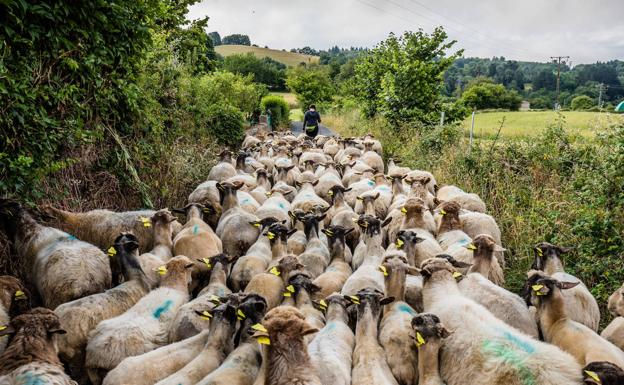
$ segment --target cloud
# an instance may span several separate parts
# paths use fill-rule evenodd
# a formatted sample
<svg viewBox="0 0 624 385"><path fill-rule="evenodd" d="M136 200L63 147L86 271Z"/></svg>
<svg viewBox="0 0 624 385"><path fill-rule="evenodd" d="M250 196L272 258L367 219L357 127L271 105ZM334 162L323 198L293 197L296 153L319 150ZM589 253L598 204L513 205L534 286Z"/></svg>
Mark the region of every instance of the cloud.
<svg viewBox="0 0 624 385"><path fill-rule="evenodd" d="M547 61L553 55L569 55L574 64L624 58L624 25L620 22L624 11L624 0L482 0L476 1L454 0L206 0L191 7L188 19L210 16L209 29L218 31L222 36L234 33L248 34L254 44L280 49L308 46L319 49L325 49L335 45L343 47L356 46L372 47L393 32L399 34L407 30L423 29L430 32L437 25L443 25L451 38L458 41L457 48L465 48L465 56L493 57L498 56L519 60Z"/></svg>

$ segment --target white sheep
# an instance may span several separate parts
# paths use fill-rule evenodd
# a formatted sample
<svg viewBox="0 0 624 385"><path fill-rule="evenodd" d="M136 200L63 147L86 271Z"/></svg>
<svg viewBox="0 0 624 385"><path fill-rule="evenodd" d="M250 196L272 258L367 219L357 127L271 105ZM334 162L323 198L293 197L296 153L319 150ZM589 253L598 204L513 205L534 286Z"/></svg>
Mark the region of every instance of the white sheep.
<svg viewBox="0 0 624 385"><path fill-rule="evenodd" d="M611 314L615 317L607 327L602 331L601 336L615 345L624 351L624 285L618 289L609 297L608 308Z"/></svg>

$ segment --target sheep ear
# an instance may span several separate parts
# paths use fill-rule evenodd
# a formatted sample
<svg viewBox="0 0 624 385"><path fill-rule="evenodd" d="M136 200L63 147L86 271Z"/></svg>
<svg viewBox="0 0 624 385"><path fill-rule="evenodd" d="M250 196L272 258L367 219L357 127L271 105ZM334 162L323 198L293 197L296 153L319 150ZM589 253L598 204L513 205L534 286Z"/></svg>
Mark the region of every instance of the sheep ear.
<svg viewBox="0 0 624 385"><path fill-rule="evenodd" d="M346 230L344 234L345 236L354 231L355 230L354 226L353 228L350 228Z"/></svg>
<svg viewBox="0 0 624 385"><path fill-rule="evenodd" d="M52 329L48 330L48 333L55 334L65 334L67 333L64 329L60 328L55 328L57 329Z"/></svg>
<svg viewBox="0 0 624 385"><path fill-rule="evenodd" d="M389 217L387 218L381 223L381 227L385 227L386 226L392 221L392 217Z"/></svg>
<svg viewBox="0 0 624 385"><path fill-rule="evenodd" d="M569 252L575 248L572 247L558 247L559 252L563 254L565 254Z"/></svg>
<svg viewBox="0 0 624 385"><path fill-rule="evenodd" d="M440 325L437 325L437 333L440 338L446 338L450 336L451 334L442 324L438 324Z"/></svg>
<svg viewBox="0 0 624 385"><path fill-rule="evenodd" d="M380 195L380 194L378 191L373 197L374 200L378 199Z"/></svg>
<svg viewBox="0 0 624 385"><path fill-rule="evenodd" d="M436 197L434 197L433 201L435 206L437 207L438 206L442 203L444 202L440 200Z"/></svg>
<svg viewBox="0 0 624 385"><path fill-rule="evenodd" d="M289 237L293 235L293 234L297 232L297 229L292 229L287 232L287 237Z"/></svg>
<svg viewBox="0 0 624 385"><path fill-rule="evenodd" d="M303 323L301 330L301 335L304 336L314 333L318 332L319 330L319 329L310 325L306 322Z"/></svg>
<svg viewBox="0 0 624 385"><path fill-rule="evenodd" d="M380 304L382 305L386 305L391 303L394 302L395 298L393 297L386 297L382 299L381 298Z"/></svg>
<svg viewBox="0 0 624 385"><path fill-rule="evenodd" d="M562 290L570 289L575 287L581 283L579 282L558 282L557 286Z"/></svg>
<svg viewBox="0 0 624 385"><path fill-rule="evenodd" d="M457 268L467 268L473 265L468 263L467 263L453 259L452 261L448 261L452 264L451 265Z"/></svg>
<svg viewBox="0 0 624 385"><path fill-rule="evenodd" d="M16 330L11 326L0 326L0 337L5 336L11 335L16 333Z"/></svg>
<svg viewBox="0 0 624 385"><path fill-rule="evenodd" d="M219 181L216 185L216 186L219 191L223 191L225 190L225 186L220 182Z"/></svg>
<svg viewBox="0 0 624 385"><path fill-rule="evenodd" d="M309 292L311 293L315 293L321 291L321 287L313 283L311 283L309 287Z"/></svg>
<svg viewBox="0 0 624 385"><path fill-rule="evenodd" d="M407 269L407 274L414 275L420 275L421 271L421 270L415 267L409 266Z"/></svg>
<svg viewBox="0 0 624 385"><path fill-rule="evenodd" d="M319 222L323 221L326 217L326 214L322 214L324 215L318 216L317 215L316 220Z"/></svg>
<svg viewBox="0 0 624 385"><path fill-rule="evenodd" d="M352 191L352 188L350 187L348 188L343 190L343 192L348 192Z"/></svg>
<svg viewBox="0 0 624 385"><path fill-rule="evenodd" d="M498 252L504 252L508 250L498 245L495 245L493 251Z"/></svg>
<svg viewBox="0 0 624 385"><path fill-rule="evenodd" d="M189 269L194 267L195 265L194 263L190 263L190 264L185 265L185 269Z"/></svg>
<svg viewBox="0 0 624 385"><path fill-rule="evenodd" d="M238 190L244 186L244 183L241 181L237 181L233 183L235 191L236 190Z"/></svg>
<svg viewBox="0 0 624 385"><path fill-rule="evenodd" d="M182 208L172 208L172 210L171 210L173 213L186 214L186 211Z"/></svg>
<svg viewBox="0 0 624 385"><path fill-rule="evenodd" d="M424 185L428 184L431 180L431 178L429 177L427 177L423 179L423 185Z"/></svg>

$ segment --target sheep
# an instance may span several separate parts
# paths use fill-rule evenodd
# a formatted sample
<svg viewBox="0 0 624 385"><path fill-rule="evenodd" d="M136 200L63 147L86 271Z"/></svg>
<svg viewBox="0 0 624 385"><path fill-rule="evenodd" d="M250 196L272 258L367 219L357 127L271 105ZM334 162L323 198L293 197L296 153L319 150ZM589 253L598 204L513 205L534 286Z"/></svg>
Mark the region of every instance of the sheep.
<svg viewBox="0 0 624 385"><path fill-rule="evenodd" d="M378 290L370 288L366 288L358 291L356 295L350 296L345 296L345 298L353 302L357 307L357 321L355 333L355 345L353 353L352 384L360 384L398 385L387 363L383 348L380 345L377 337L378 333L377 326L382 306L393 301L393 298L384 298L382 292Z"/></svg>
<svg viewBox="0 0 624 385"><path fill-rule="evenodd" d="M384 162L381 156L376 152L372 150L373 142L364 142L365 148L366 149L361 158L363 162L364 162L376 171L376 172L383 173L385 172L385 167Z"/></svg>
<svg viewBox="0 0 624 385"><path fill-rule="evenodd" d="M236 197L236 191L242 187L241 183L232 184L227 182L217 184L220 194L221 204L223 208L223 212L216 230L216 233L223 243L223 252L228 255L234 257L239 257L245 254L247 250L257 239L259 235L258 228L250 224L258 221L257 216L248 213L241 208Z"/></svg>
<svg viewBox="0 0 624 385"><path fill-rule="evenodd" d="M165 263L173 257L173 239L172 241L173 227L172 223L177 220L167 209L163 209L156 212L150 219L154 234L154 244L153 248L150 252L139 255L138 259L142 269L146 274L149 280L150 287L156 287L159 280L158 275L155 269ZM114 273L113 280L117 282L116 278Z"/></svg>
<svg viewBox="0 0 624 385"><path fill-rule="evenodd" d="M617 290L609 297L608 308L611 314L615 317L607 327L602 331L601 336L615 345L624 351L624 285Z"/></svg>
<svg viewBox="0 0 624 385"><path fill-rule="evenodd" d="M321 289L313 295L314 299L318 300L323 299L335 292L340 292L345 282L352 273L352 269L349 264L351 257L349 249L345 246L345 239L353 229L346 229L340 226L331 226L322 230L328 239L330 248L330 256L331 262L325 271L320 275L314 279L313 283Z"/></svg>
<svg viewBox="0 0 624 385"><path fill-rule="evenodd" d="M345 194L345 200L351 207L355 208L357 201L357 197L360 196L366 192L371 190L375 188L376 184L372 179L367 178L363 178L360 180L348 184L344 182L344 177L343 180L343 184L351 190Z"/></svg>
<svg viewBox="0 0 624 385"><path fill-rule="evenodd" d="M351 189L338 186L334 186L330 191L330 195L332 198L332 205L328 211L325 223L325 225L340 226L346 229L353 230L347 235L346 242L353 249L356 247L360 237L359 227L353 223L353 218L356 216L352 208L345 202L345 193L351 191Z"/></svg>
<svg viewBox="0 0 624 385"><path fill-rule="evenodd" d="M311 362L316 369L321 383L336 385L351 385L351 378L352 355L355 343L355 336L349 325L349 316L346 309L352 303L338 294L332 294L316 304L325 312L326 324L315 336L308 346Z"/></svg>
<svg viewBox="0 0 624 385"><path fill-rule="evenodd" d="M210 266L210 277L208 285L200 291L196 298L181 306L177 312L169 330L169 342L175 342L196 335L207 327L207 323L196 316L196 311L208 310L219 304L220 299L232 293L226 284L226 278L228 274L228 268L235 260L223 254L219 254L202 261L208 266Z"/></svg>
<svg viewBox="0 0 624 385"><path fill-rule="evenodd" d="M194 203L199 203L204 205L208 209L212 211L213 215L207 216L206 221L213 229L217 226L223 210L221 205L219 191L217 187L217 181L209 180L198 185L192 193L188 196L187 201L189 204Z"/></svg>
<svg viewBox="0 0 624 385"><path fill-rule="evenodd" d="M471 264L473 263L473 251L469 247L472 243L472 238L461 230L461 223L459 216L461 208L459 204L455 202L443 202L438 208L441 218L437 233L436 239L446 254L451 256L459 261Z"/></svg>
<svg viewBox="0 0 624 385"><path fill-rule="evenodd" d="M497 245L502 246L501 239L501 232L494 218L490 215L476 212L466 211L462 211L460 215L461 228L469 237L474 238L481 234L486 234L492 237L495 241ZM505 268L505 262L503 252L498 252L494 254L497 258L501 267Z"/></svg>
<svg viewBox="0 0 624 385"><path fill-rule="evenodd" d="M272 267L265 273L259 274L253 277L249 283L245 288L245 293L249 293L258 294L266 300L268 309L276 308L282 301L286 285L290 276L291 272L302 269L303 265L299 262L297 257L293 255L287 255L280 259L277 265Z"/></svg>
<svg viewBox="0 0 624 385"><path fill-rule="evenodd" d="M285 191L275 188L273 188L267 192L268 199L256 210L255 214L260 220L268 218L274 218L278 221L288 221L289 219L288 213L291 209L291 205L284 195Z"/></svg>
<svg viewBox="0 0 624 385"><path fill-rule="evenodd" d="M396 165L402 163L398 160L393 159L395 158L389 158L388 160L387 171L388 175L403 175L403 178L407 176L408 173L412 171L409 167L401 167Z"/></svg>
<svg viewBox="0 0 624 385"><path fill-rule="evenodd" d="M239 323L241 324L236 334L234 344L238 346L226 359L220 366L198 383L198 385L252 385L260 373L260 369L263 361L259 345L251 334L254 330L258 328L266 310L266 302L261 297L254 295L248 295L237 308L247 316Z"/></svg>
<svg viewBox="0 0 624 385"><path fill-rule="evenodd" d="M222 182L235 175L236 175L236 170L232 164L231 153L230 151L226 149L219 154L220 161L216 165L212 167L208 175L207 180L219 182Z"/></svg>
<svg viewBox="0 0 624 385"><path fill-rule="evenodd" d="M474 255L474 262L465 278L461 279L458 286L462 294L485 307L495 316L511 326L534 338L539 339L539 334L536 322L522 298L501 287L487 278L491 272L493 265L498 265L493 253L499 246L495 244L492 238L486 235L482 235L473 240L476 247Z"/></svg>
<svg viewBox="0 0 624 385"><path fill-rule="evenodd" d="M428 176L408 177L404 180L410 185L410 190L409 197L416 197L422 199L428 209L432 210L435 206L435 198L433 194L429 191L428 186L430 182L431 178Z"/></svg>
<svg viewBox="0 0 624 385"><path fill-rule="evenodd" d="M383 272L385 279L385 297L393 299L393 303L384 307L383 314L379 329L379 343L384 348L386 360L394 377L399 384L415 384L418 379L418 359L416 346L412 343L410 336L412 331L411 322L416 313L405 301L405 282L407 274L415 275L419 274L418 269L409 265L404 252L398 251L386 254L379 268Z"/></svg>
<svg viewBox="0 0 624 385"><path fill-rule="evenodd" d="M0 331L0 336L14 334L11 342L0 358L0 384L43 384L78 385L65 372L56 352L56 336L65 332L60 326L58 318L51 310L43 308L36 308L14 318L11 322L10 326Z"/></svg>
<svg viewBox="0 0 624 385"><path fill-rule="evenodd" d="M433 217L426 207L422 199L415 197L409 197L406 201L401 211L403 215L403 219L400 229L421 229L429 232L434 235L438 232Z"/></svg>
<svg viewBox="0 0 624 385"><path fill-rule="evenodd" d="M615 364L624 368L624 352L614 345L601 337L593 330L582 324L572 320L568 317L562 292L580 284L577 282L564 282L548 276L541 272L534 271L529 277L530 285L530 301L536 307L540 325L545 341L558 347L572 355L582 367L592 362L607 361Z"/></svg>
<svg viewBox="0 0 624 385"><path fill-rule="evenodd" d="M273 187L269 192L271 196L278 193L287 201L291 203L297 193L297 189L294 187L287 184L283 182L276 182Z"/></svg>
<svg viewBox="0 0 624 385"><path fill-rule="evenodd" d="M211 310L198 311L197 313L203 317L207 316L211 319L207 341L201 353L185 366L177 372L158 382L157 385L195 384L215 369L218 368L228 355L234 348L232 338L236 328L237 318L237 309L228 303L224 303Z"/></svg>
<svg viewBox="0 0 624 385"><path fill-rule="evenodd" d="M11 319L25 312L31 308L31 297L30 293L21 282L21 281L14 277L10 276L0 276L0 329L3 327L7 327ZM0 337L0 355L4 350L8 342L8 338L4 338Z"/></svg>
<svg viewBox="0 0 624 385"><path fill-rule="evenodd" d="M579 282L579 284L573 288L562 292L565 299L565 304L566 312L571 319L584 325L597 332L600 321L600 311L597 303L595 299L584 284L577 278L565 272L562 259L562 255L570 251L570 249L550 244L551 243L543 242L534 247L534 260L533 269L543 271L549 276L560 281L569 282Z"/></svg>
<svg viewBox="0 0 624 385"><path fill-rule="evenodd" d="M101 292L111 287L111 272L109 259L101 250L96 247L60 230L38 224L31 216L19 203L1 199L0 204L0 222L4 227L7 234L12 241L14 248L27 266L32 266L29 277L43 300L43 304L49 308L54 308L63 303L92 294Z"/></svg>
<svg viewBox="0 0 624 385"><path fill-rule="evenodd" d="M325 215L318 216L313 214L307 214L300 219L304 226L304 230L307 240L307 244L304 252L299 255L299 260L304 266L307 272L314 278L318 277L323 272L330 262L330 254L325 242L319 238L319 222L322 222L325 217Z"/></svg>
<svg viewBox="0 0 624 385"><path fill-rule="evenodd" d="M290 186L295 186L295 182L300 175L300 171L293 165L291 161L287 159L283 159L283 161L281 162L276 161L275 166L274 179L276 184L278 182L282 182Z"/></svg>
<svg viewBox="0 0 624 385"><path fill-rule="evenodd" d="M253 225L260 226L262 236L250 247L245 255L237 260L232 269L229 278L229 284L233 291L237 292L243 290L252 278L256 275L265 272L272 261L276 261L286 254L287 237L291 233L286 226L272 218L268 218L259 221Z"/></svg>
<svg viewBox="0 0 624 385"><path fill-rule="evenodd" d="M329 208L329 204L315 193L314 187L318 183L318 179L310 172L303 172L297 180L297 184L300 188L298 193L292 201L292 210L301 210L306 213L311 212L318 207L325 209Z"/></svg>
<svg viewBox="0 0 624 385"><path fill-rule="evenodd" d="M474 238L473 242L465 247L473 251L473 261L478 258L477 254L481 255L478 257L485 257L480 261L484 262L488 260L490 254L494 255L497 252L504 252L505 249L497 245L492 237L486 234L481 234ZM489 275L483 277L488 279L496 285L501 286L504 284L504 273L498 262L498 259L494 258L486 264L482 264L477 266L473 266L475 270L483 274L487 273Z"/></svg>
<svg viewBox="0 0 624 385"><path fill-rule="evenodd" d="M82 369L84 362L84 352L90 332L103 320L112 318L124 313L150 291L148 279L142 270L137 258L139 244L138 240L134 235L123 233L117 237L113 247L120 265L124 281L123 283L102 293L95 294L62 304L54 310L60 321L62 328L68 332L59 337L59 356L65 362L69 363L72 369Z"/></svg>
<svg viewBox="0 0 624 385"><path fill-rule="evenodd" d="M308 272L304 269L291 273L285 292L283 293L284 299L281 306L294 306L303 314L305 321L315 328L320 329L325 326L325 319L322 312L315 305L312 300L313 295L321 289L314 284ZM310 342L315 334L311 334L305 337L306 343Z"/></svg>
<svg viewBox="0 0 624 385"><path fill-rule="evenodd" d="M236 196L239 204L241 208L245 211L250 214L254 214L259 208L261 204L248 192L241 190L236 191ZM256 187L251 191L255 191ZM266 196L265 197L266 200Z"/></svg>
<svg viewBox="0 0 624 385"><path fill-rule="evenodd" d="M375 215L381 218L385 218L387 215L389 207L392 201L392 190L385 182L385 176L382 174L377 174L374 178L375 188L369 191L363 193L356 198L357 200L356 204L354 208L355 212L359 214L366 213L370 215Z"/></svg>
<svg viewBox="0 0 624 385"><path fill-rule="evenodd" d="M256 172L257 187L250 191L249 193L256 202L261 206L268 198L267 192L271 190L271 183L268 179L268 175L266 169L257 169ZM255 212L260 207L258 207L253 211Z"/></svg>
<svg viewBox="0 0 624 385"><path fill-rule="evenodd" d="M260 162L265 168L265 169L268 173L272 173L274 166L275 163L271 156L269 151L271 147L269 144L264 144L260 146L260 151L258 155L258 162Z"/></svg>
<svg viewBox="0 0 624 385"><path fill-rule="evenodd" d="M155 210L143 210L123 212L116 212L102 209L89 211L81 213L76 213L55 208L51 206L42 206L42 211L53 218L52 225L71 234L78 239L92 244L102 249L108 249L119 234L123 232L132 232L140 241L140 254L153 249L153 232L149 218L155 214ZM180 230L181 224L174 221L174 234Z"/></svg>
<svg viewBox="0 0 624 385"><path fill-rule="evenodd" d="M369 133L363 138L366 144L366 142L372 143L372 145L371 149L376 152L380 155L382 155L382 151L383 151L381 142L379 140L375 139L375 136L371 133Z"/></svg>
<svg viewBox="0 0 624 385"><path fill-rule="evenodd" d="M333 167L333 163L331 163L331 166L323 172L323 174L319 176L317 185L314 188L316 194L327 202L331 203L332 197L330 193L331 189L335 186L343 187L341 179L337 171Z"/></svg>
<svg viewBox="0 0 624 385"><path fill-rule="evenodd" d="M624 381L624 370L613 363L607 362L592 362L583 368L584 380L584 384L589 385L621 385Z"/></svg>
<svg viewBox="0 0 624 385"><path fill-rule="evenodd" d="M178 371L195 358L203 349L208 338L209 328L194 336L175 343L163 346L159 348L140 355L127 357L122 361L104 377L103 385L116 385L121 384L144 385L152 385L161 380Z"/></svg>
<svg viewBox="0 0 624 385"><path fill-rule="evenodd" d="M334 138L329 138L323 145L323 152L327 155L333 158L335 157L335 156L341 148L340 147L339 140L338 140Z"/></svg>
<svg viewBox="0 0 624 385"><path fill-rule="evenodd" d="M424 313L415 316L411 321L411 325L414 330L414 341L418 350L418 385L445 385L440 375L439 368L439 358L442 340L448 337L450 333L444 326L436 315L428 313Z"/></svg>
<svg viewBox="0 0 624 385"><path fill-rule="evenodd" d="M436 195L438 202L455 202L460 205L462 209L482 213L486 213L486 205L478 195L473 193L467 193L455 186L443 186L438 191Z"/></svg>
<svg viewBox="0 0 624 385"><path fill-rule="evenodd" d="M91 382L97 385L101 383L105 374L116 366L126 357L142 354L167 344L167 332L179 307L189 301L188 285L191 281L191 271L194 266L193 262L185 256L175 256L160 270L163 274L160 287L152 291L137 302L134 306L124 313L116 317L102 321L90 334L86 350L86 357L85 366Z"/></svg>
<svg viewBox="0 0 624 385"><path fill-rule="evenodd" d="M412 180L414 181L418 180L423 181L426 188L430 194L435 194L437 189L437 183L435 177L430 172L419 170L413 170L408 173L406 177L406 181ZM411 185L412 183L407 182Z"/></svg>
<svg viewBox="0 0 624 385"><path fill-rule="evenodd" d="M465 384L468 379L478 379L479 383L492 384L525 385L529 383L545 385L581 384L581 368L573 357L554 346L537 341L509 326L491 314L488 310L461 294L453 274L456 270L447 259L433 258L423 262L420 269L424 279L423 296L424 311L436 314L452 334L446 338L440 357L441 375L447 385Z"/></svg>
<svg viewBox="0 0 624 385"><path fill-rule="evenodd" d="M298 209L289 212L289 216L291 219L291 227L297 231L290 236L287 241L287 246L288 252L292 254L299 255L304 252L307 244L307 238L305 233L303 224L301 220L306 214L302 209Z"/></svg>
<svg viewBox="0 0 624 385"><path fill-rule="evenodd" d="M365 238L366 250L361 264L346 281L341 292L344 295L352 295L365 288L371 288L382 291L384 287L383 273L379 271L378 267L382 259L383 251L381 233L381 228L387 224L374 217L363 215L358 220L358 225L364 230L363 234ZM354 262L356 256L354 254Z"/></svg>
<svg viewBox="0 0 624 385"><path fill-rule="evenodd" d="M262 323L263 328L254 332L254 337L261 343L267 344L268 354L265 377L265 383L273 385L288 385L292 384L309 385L322 385L311 363L307 347L304 342L304 337L309 334L316 333L318 329L310 325L305 321L302 313L294 307L286 306L281 306L269 311L266 315Z"/></svg>
<svg viewBox="0 0 624 385"><path fill-rule="evenodd" d="M421 262L426 259L419 258L417 246L422 242L432 242L432 240L428 238L422 238L418 236L418 233L410 230L402 230L398 232L394 247L398 250L402 250L406 255L409 265L413 267L420 266ZM405 300L412 308L418 312L422 312L423 308L422 295L423 280L421 275L407 275L405 283Z"/></svg>

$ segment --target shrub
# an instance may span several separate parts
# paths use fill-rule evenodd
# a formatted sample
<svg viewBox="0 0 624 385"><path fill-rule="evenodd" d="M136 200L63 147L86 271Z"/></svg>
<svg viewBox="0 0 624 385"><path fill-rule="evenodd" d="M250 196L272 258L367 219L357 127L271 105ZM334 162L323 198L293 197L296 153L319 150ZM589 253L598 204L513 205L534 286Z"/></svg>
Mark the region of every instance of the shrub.
<svg viewBox="0 0 624 385"><path fill-rule="evenodd" d="M324 102L330 102L335 94L335 90L332 82L326 69L322 67L316 66L307 67L299 66L290 69L287 73L287 85L290 90L295 93L301 106L305 110L311 104L320 104Z"/></svg>
<svg viewBox="0 0 624 385"><path fill-rule="evenodd" d="M462 95L462 100L465 105L471 108L480 109L504 108L514 111L519 109L522 99L515 90L508 90L501 84L496 84L485 82L476 83L468 87Z"/></svg>
<svg viewBox="0 0 624 385"><path fill-rule="evenodd" d="M289 114L290 112L288 104L283 97L276 95L268 95L263 97L261 101L261 107L263 111L269 110L271 115L271 122L272 128L287 127L289 120Z"/></svg>
<svg viewBox="0 0 624 385"><path fill-rule="evenodd" d="M594 106L594 102L593 99L588 96L584 95L580 95L575 97L574 97L571 102L571 108L574 110L587 110Z"/></svg>
<svg viewBox="0 0 624 385"><path fill-rule="evenodd" d="M214 104L207 107L205 111L207 133L214 136L222 143L232 146L239 144L242 140L244 136L244 114L237 108L227 104Z"/></svg>

